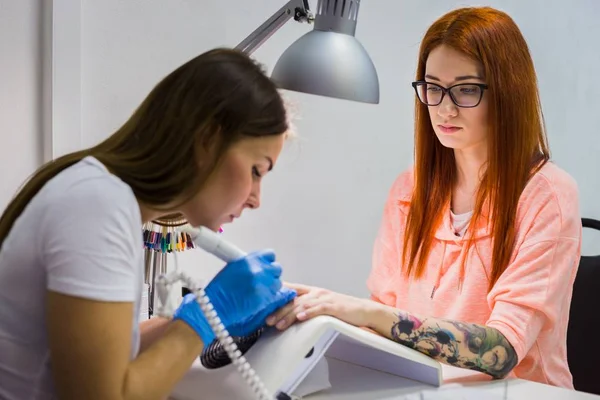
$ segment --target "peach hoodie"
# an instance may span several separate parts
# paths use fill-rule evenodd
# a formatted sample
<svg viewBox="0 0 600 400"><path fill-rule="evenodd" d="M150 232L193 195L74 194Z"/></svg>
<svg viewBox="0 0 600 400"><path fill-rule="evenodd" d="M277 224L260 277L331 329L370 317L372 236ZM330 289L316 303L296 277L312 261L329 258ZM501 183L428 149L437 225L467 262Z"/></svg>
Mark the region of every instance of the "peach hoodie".
<svg viewBox="0 0 600 400"><path fill-rule="evenodd" d="M568 174L552 163L547 163L528 183L519 200L516 222L517 229L516 244L510 264L489 293L487 289L492 257L492 241L484 219L478 222L474 235L476 241L468 252L464 270L460 266L466 240L454 234L449 207L445 211L443 222L436 231L426 271L420 280L407 279L401 271L402 242L409 203L414 184L412 168L401 174L394 182L384 209L382 224L374 246L372 270L367 285L374 300L421 316L448 319L484 325L498 329L515 348L519 362L510 376L573 389L572 378L567 364L566 337L572 288L579 262L581 246L581 224L577 184Z"/></svg>

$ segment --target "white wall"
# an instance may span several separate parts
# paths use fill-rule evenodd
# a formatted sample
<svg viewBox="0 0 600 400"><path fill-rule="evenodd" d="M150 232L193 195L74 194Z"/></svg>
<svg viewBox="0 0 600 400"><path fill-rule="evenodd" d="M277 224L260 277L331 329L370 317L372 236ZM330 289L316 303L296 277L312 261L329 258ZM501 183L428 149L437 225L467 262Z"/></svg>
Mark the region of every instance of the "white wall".
<svg viewBox="0 0 600 400"><path fill-rule="evenodd" d="M41 8L41 0L0 0L0 211L5 207L21 184L39 165L42 159L41 124L42 57Z"/></svg>
<svg viewBox="0 0 600 400"><path fill-rule="evenodd" d="M357 36L368 50L378 70L381 83L381 104L374 106L287 92L298 108L297 127L301 138L288 146L274 172L264 180L263 207L226 229L226 237L248 250L269 246L275 249L285 269L284 279L315 284L358 295L367 294L364 283L370 267L371 248L389 186L397 174L412 163L413 92L411 86L419 42L428 25L443 13L458 6L479 4L473 1L362 0ZM187 1L181 0L161 1L86 0L81 5L81 70L81 113L82 145L88 146L104 138L123 122L157 81L184 61L215 46L234 46L283 4L283 0L242 1L238 0ZM487 3L511 13L527 38L537 67L554 160L578 180L581 191L582 215L600 218L600 179L600 137L596 116L600 107L600 80L596 79L600 64L600 52L596 52L600 35L600 2L593 0L562 1L556 0L496 0ZM256 52L255 57L271 68L283 50L310 27L291 21ZM220 263L196 251L184 253L182 260L186 269L197 277L208 277Z"/></svg>

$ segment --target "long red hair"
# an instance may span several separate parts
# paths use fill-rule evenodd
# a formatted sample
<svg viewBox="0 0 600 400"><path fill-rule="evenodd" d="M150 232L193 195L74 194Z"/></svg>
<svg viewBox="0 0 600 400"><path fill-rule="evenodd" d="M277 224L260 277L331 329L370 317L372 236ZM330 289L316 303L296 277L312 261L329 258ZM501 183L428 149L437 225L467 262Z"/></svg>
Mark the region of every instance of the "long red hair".
<svg viewBox="0 0 600 400"><path fill-rule="evenodd" d="M427 57L436 46L445 45L466 55L480 63L488 88L483 96L489 96L488 162L477 195L469 231L480 217L487 218L493 242L492 268L488 290L490 290L509 264L515 243L515 222L519 198L530 177L550 158L533 62L526 42L515 22L506 13L487 7L469 7L451 11L434 22L425 35L420 47L416 78L423 81ZM424 272L434 233L441 222L457 178L457 172L453 150L445 147L438 141L430 121L428 107L415 99L415 185L408 215L403 247L405 272L419 278ZM468 239L467 246L473 246L473 241ZM484 210L484 204L489 204L489 209Z"/></svg>

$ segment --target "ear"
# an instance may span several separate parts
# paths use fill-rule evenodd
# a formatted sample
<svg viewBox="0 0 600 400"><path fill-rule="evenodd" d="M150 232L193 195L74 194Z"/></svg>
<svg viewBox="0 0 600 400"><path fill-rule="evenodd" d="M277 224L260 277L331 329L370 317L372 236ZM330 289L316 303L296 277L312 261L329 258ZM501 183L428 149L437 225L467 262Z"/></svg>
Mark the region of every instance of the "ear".
<svg viewBox="0 0 600 400"><path fill-rule="evenodd" d="M196 132L197 142L196 140L195 154L199 169L199 173L205 176L209 175L213 172L225 153L228 146L224 138L220 128L214 128L202 127Z"/></svg>
<svg viewBox="0 0 600 400"><path fill-rule="evenodd" d="M223 132L221 127L215 124L206 123L198 128L195 133L197 146L197 153L205 155L212 154L218 154L219 149L222 145L224 138Z"/></svg>

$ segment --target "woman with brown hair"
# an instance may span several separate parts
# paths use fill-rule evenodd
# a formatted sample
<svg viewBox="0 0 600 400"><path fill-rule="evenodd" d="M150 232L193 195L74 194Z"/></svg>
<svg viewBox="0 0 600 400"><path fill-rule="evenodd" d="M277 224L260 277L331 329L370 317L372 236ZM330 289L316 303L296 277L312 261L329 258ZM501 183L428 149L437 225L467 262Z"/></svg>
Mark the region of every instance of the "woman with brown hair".
<svg viewBox="0 0 600 400"><path fill-rule="evenodd" d="M200 55L171 72L155 87L125 124L109 137L94 147L68 154L42 166L21 189L0 217L0 399L164 399L200 353L215 337L197 302L188 295L171 320L155 319L138 324L144 277L142 223L181 214L193 226L203 226L215 230L239 217L245 208L259 208L261 179L274 167L289 129L285 106L275 86L259 67L245 55L234 50L216 49ZM272 251L263 250L226 264L205 289L226 329L236 337L252 333L263 324L267 316L294 298L295 292L281 286L281 270Z"/></svg>
<svg viewBox="0 0 600 400"><path fill-rule="evenodd" d="M366 326L389 338L451 365L483 372L495 378L512 376L568 388L573 387L566 356L566 340L569 306L580 254L581 232L577 185L568 174L550 161L534 66L525 40L516 24L507 14L489 7L456 9L441 17L428 29L420 48L416 78L412 85L416 93L415 165L396 179L389 193L374 250L372 270L367 283L372 299L360 299L302 285L290 285L300 296L267 320L283 330L297 319L302 320L326 313L358 326Z"/></svg>

